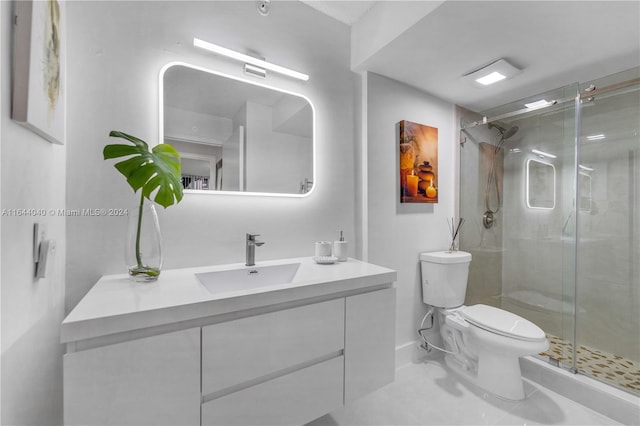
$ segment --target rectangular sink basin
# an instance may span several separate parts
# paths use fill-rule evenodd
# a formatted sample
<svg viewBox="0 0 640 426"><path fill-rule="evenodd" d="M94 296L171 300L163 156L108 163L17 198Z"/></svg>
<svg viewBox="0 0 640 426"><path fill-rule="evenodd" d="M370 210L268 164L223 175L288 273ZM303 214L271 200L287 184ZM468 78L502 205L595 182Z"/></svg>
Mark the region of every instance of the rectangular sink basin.
<svg viewBox="0 0 640 426"><path fill-rule="evenodd" d="M289 264L262 266L255 266L238 269L215 271L195 274L200 283L211 293L227 292L237 290L248 290L271 285L285 284L292 282L301 263L293 263Z"/></svg>

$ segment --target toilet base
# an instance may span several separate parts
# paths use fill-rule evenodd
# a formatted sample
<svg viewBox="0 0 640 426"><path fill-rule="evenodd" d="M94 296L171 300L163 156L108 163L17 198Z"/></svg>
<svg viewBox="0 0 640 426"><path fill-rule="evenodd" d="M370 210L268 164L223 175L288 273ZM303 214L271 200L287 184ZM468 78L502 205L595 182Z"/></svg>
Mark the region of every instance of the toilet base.
<svg viewBox="0 0 640 426"><path fill-rule="evenodd" d="M483 388L488 390L496 395L509 400L521 400L525 398L521 373L519 362L519 358L511 356L499 356L494 353L489 356L483 356L481 353L479 357L478 376L478 385Z"/></svg>
<svg viewBox="0 0 640 426"><path fill-rule="evenodd" d="M457 374L465 378L480 388L485 390L501 398L509 400L523 400L525 396L519 363L519 359L512 357L501 357L494 354L487 356L479 355L477 363L477 370L462 363L452 355L446 354L445 359L446 365Z"/></svg>

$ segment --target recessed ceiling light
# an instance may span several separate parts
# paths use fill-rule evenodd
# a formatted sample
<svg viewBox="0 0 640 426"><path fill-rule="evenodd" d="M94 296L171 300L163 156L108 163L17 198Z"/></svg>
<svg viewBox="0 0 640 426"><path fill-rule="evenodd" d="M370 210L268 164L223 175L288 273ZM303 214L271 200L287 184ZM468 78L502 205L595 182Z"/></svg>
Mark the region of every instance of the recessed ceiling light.
<svg viewBox="0 0 640 426"><path fill-rule="evenodd" d="M485 85L489 85L502 80L506 78L507 77L496 71L493 72L483 77L476 79L475 81L481 84Z"/></svg>
<svg viewBox="0 0 640 426"><path fill-rule="evenodd" d="M519 69L512 65L504 59L499 59L485 66L476 69L462 76L464 80L469 80L474 84L480 87L484 87L497 82L508 79L519 73Z"/></svg>
<svg viewBox="0 0 640 426"><path fill-rule="evenodd" d="M546 99L543 99L528 103L525 103L525 107L531 109L535 109L544 107L552 105L553 105L558 102L556 101L547 101Z"/></svg>

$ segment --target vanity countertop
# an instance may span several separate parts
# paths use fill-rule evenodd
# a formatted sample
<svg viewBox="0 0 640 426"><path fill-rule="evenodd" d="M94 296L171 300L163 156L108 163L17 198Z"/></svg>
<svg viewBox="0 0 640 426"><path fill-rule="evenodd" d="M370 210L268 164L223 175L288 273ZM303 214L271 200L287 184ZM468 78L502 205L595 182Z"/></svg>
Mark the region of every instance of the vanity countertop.
<svg viewBox="0 0 640 426"><path fill-rule="evenodd" d="M67 343L176 323L301 300L351 292L392 283L396 280L396 271L350 258L346 261L328 265L316 264L311 256L258 262L255 267L296 263L301 263L291 283L265 286L248 290L239 290L211 293L200 283L194 274L207 272L246 268L244 263L164 270L157 282L139 283L131 281L126 274L103 276L91 289L63 321L61 329L61 343Z"/></svg>

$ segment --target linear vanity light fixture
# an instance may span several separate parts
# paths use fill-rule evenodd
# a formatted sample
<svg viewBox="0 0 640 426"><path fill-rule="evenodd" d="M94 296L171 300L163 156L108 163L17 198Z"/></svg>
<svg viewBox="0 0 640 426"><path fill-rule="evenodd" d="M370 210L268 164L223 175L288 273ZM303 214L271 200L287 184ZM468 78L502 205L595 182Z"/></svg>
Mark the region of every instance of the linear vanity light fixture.
<svg viewBox="0 0 640 426"><path fill-rule="evenodd" d="M225 56L253 66L278 73L304 81L309 79L308 75L274 64L265 61L212 43L207 42L194 37L193 42L194 46L207 50L211 52Z"/></svg>
<svg viewBox="0 0 640 426"><path fill-rule="evenodd" d="M536 149L532 149L531 152L542 157L553 158L551 159L557 158L557 156L553 154L549 153Z"/></svg>
<svg viewBox="0 0 640 426"><path fill-rule="evenodd" d="M258 77L262 78L266 78L266 70L263 68L258 67L247 63L245 63L244 66L244 70L245 74L247 74Z"/></svg>
<svg viewBox="0 0 640 426"><path fill-rule="evenodd" d="M605 139L605 135L603 134L593 134L595 135L590 135L586 136L586 140L591 141L593 141Z"/></svg>
<svg viewBox="0 0 640 426"><path fill-rule="evenodd" d="M501 58L485 66L481 67L463 75L463 79L470 81L477 86L484 87L512 77L521 71L504 59Z"/></svg>

